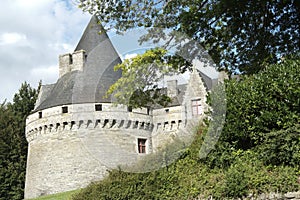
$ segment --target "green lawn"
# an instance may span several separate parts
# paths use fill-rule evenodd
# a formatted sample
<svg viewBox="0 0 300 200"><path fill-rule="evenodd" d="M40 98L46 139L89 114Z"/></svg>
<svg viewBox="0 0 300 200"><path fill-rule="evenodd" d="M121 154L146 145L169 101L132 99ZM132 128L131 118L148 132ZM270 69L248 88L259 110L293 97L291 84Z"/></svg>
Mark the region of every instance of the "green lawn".
<svg viewBox="0 0 300 200"><path fill-rule="evenodd" d="M38 198L32 199L30 200L70 200L72 195L75 194L75 193L80 191L80 188L79 190L75 190L61 193L51 195L43 196Z"/></svg>

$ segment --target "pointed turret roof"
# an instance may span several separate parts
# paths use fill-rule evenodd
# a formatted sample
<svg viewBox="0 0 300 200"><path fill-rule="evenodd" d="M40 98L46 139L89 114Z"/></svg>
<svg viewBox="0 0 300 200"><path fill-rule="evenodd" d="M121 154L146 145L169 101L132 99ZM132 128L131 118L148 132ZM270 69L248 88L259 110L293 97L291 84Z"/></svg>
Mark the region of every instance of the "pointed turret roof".
<svg viewBox="0 0 300 200"><path fill-rule="evenodd" d="M114 71L114 66L122 62L111 41L96 17L93 16L85 30L75 50L75 51L84 50L86 53L86 60L84 64L83 71L72 71L60 77L56 83L52 85L40 96L36 106L35 111L56 106L68 104L106 102L110 102L112 101L110 97L106 98L105 95L110 86L121 77L121 71Z"/></svg>
<svg viewBox="0 0 300 200"><path fill-rule="evenodd" d="M88 54L94 49L94 47L99 45L102 41L109 40L109 39L103 27L100 22L97 18L96 16L92 16L92 17L85 30L77 46L74 51L82 50L82 49L86 51L87 55Z"/></svg>

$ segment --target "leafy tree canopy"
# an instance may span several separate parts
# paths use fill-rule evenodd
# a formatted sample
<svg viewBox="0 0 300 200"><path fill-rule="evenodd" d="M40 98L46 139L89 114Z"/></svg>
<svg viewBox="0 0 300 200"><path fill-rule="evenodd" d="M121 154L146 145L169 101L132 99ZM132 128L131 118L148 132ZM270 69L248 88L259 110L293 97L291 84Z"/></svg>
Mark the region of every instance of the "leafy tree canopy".
<svg viewBox="0 0 300 200"><path fill-rule="evenodd" d="M209 53L218 67L233 72L239 71L245 73L255 73L265 67L264 63L275 63L279 61L281 57L299 52L300 48L300 2L297 0L272 0L250 1L228 0L195 0L191 1L183 0L155 0L151 1L137 0L122 0L118 1L108 0L79 0L78 5L82 9L98 16L101 21L106 27L115 29L121 32L138 27L148 28L149 32L141 38L141 42L150 40L154 41L158 41L162 38L167 38L166 34L176 39L176 33L182 33L200 43ZM167 33L163 32L162 29L172 30Z"/></svg>
<svg viewBox="0 0 300 200"><path fill-rule="evenodd" d="M158 104L162 106L166 106L171 100L168 96L160 91L159 84L164 75L176 74L186 69L190 64L178 56L172 56L168 54L166 49L157 48L146 51L143 55L139 55L134 58L126 60L122 63L116 66L115 65L115 70L122 69L122 77L112 85L109 89L107 93L108 95L112 94L116 98L117 102L126 105L128 105L134 108L152 104ZM179 66L184 62L184 66Z"/></svg>
<svg viewBox="0 0 300 200"><path fill-rule="evenodd" d="M299 142L300 106L300 59L295 58L285 60L279 64L268 65L264 70L257 74L242 77L242 80L230 80L226 82L226 95L227 107L225 124L215 150L209 158L212 164L225 167L230 165L230 152L239 149L244 150L255 149L262 156L266 163L278 165L283 164L295 166L299 166Z"/></svg>

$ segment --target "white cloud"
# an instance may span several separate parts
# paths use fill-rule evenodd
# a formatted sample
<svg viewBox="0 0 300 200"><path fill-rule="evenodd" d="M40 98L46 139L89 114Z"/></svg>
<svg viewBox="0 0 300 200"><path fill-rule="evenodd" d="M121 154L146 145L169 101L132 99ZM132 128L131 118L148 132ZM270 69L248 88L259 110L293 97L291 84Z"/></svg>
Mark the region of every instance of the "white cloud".
<svg viewBox="0 0 300 200"><path fill-rule="evenodd" d="M135 53L131 53L133 54L126 54L124 57L124 59L130 59L135 57L139 54Z"/></svg>
<svg viewBox="0 0 300 200"><path fill-rule="evenodd" d="M55 82L58 77L58 56L61 54L72 52L75 48L90 18L90 15L77 8L75 2L78 0L1 0L0 13L0 87L0 104L6 97L10 102L20 87L22 82L26 81L36 88L40 79L42 79L43 84L50 84ZM149 49L147 45L142 47L138 45L138 38L144 30L136 30L128 33L124 36L112 35L113 44L118 51L127 58L133 57Z"/></svg>
<svg viewBox="0 0 300 200"><path fill-rule="evenodd" d="M27 81L33 86L37 86L39 80L42 79L44 84L52 83L56 81L58 77L58 55L73 51L77 44L84 29L90 18L89 14L84 14L81 10L76 7L73 0L2 0L0 10L0 72L0 104L6 98L11 101L14 93L16 93L22 82Z"/></svg>
<svg viewBox="0 0 300 200"><path fill-rule="evenodd" d="M17 33L4 33L0 35L0 45L4 45L13 44L17 43L22 42L22 43L26 41L27 39L26 35Z"/></svg>
<svg viewBox="0 0 300 200"><path fill-rule="evenodd" d="M31 69L29 73L28 74L30 78L34 83L33 84L34 87L37 87L40 80L41 82L42 80L42 84L44 84L55 83L58 77L58 66L54 65L52 66L42 66Z"/></svg>
<svg viewBox="0 0 300 200"><path fill-rule="evenodd" d="M42 67L35 68L31 69L30 74L31 76L37 80L39 79L43 80L47 82L51 81L51 82L56 80L58 75L58 68L55 64L54 66Z"/></svg>

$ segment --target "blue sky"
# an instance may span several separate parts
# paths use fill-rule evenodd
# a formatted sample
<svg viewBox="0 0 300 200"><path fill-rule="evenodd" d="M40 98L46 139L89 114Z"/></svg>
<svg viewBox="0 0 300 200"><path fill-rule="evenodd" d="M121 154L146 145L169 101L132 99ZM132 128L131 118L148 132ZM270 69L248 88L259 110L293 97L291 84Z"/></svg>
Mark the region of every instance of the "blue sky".
<svg viewBox="0 0 300 200"><path fill-rule="evenodd" d="M51 84L56 82L58 78L58 55L66 53L73 52L81 36L91 17L90 15L77 8L76 0L2 0L0 10L0 104L6 99L11 102L14 95L18 90L23 82L26 81L36 88L41 79L43 84ZM109 35L116 49L122 57L128 58L132 57L138 53L142 53L147 49L155 47L149 43L139 47L138 39L145 31L138 29L134 29L120 36L110 32Z"/></svg>
<svg viewBox="0 0 300 200"><path fill-rule="evenodd" d="M56 82L58 74L58 70L57 66L59 54L66 53L72 51L77 43L83 30L90 18L89 14L85 14L80 10L76 6L72 1L67 2L62 0L2 0L0 10L0 88L0 103L6 99L11 102L13 96L18 90L22 82L26 81L36 88L39 80L43 80L43 84Z"/></svg>
<svg viewBox="0 0 300 200"><path fill-rule="evenodd" d="M81 11L74 2L77 0L2 0L0 10L0 104L6 99L12 101L13 96L18 90L23 82L26 81L35 88L41 79L44 84L55 83L58 77L58 56L65 53L72 52L76 46L86 26L90 19L90 15ZM139 34L139 29L130 33L129 39L125 39L112 33L109 34L120 54L132 54L143 51L143 47L138 47L137 39Z"/></svg>

